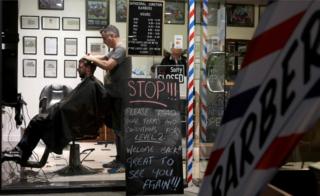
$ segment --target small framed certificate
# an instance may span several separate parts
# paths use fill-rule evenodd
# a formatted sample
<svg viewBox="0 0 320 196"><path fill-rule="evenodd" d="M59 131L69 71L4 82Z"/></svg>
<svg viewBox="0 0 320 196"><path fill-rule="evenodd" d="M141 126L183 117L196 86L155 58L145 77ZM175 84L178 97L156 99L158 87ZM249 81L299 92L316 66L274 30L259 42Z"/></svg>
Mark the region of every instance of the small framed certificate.
<svg viewBox="0 0 320 196"><path fill-rule="evenodd" d="M107 48L103 41L104 40L100 37L86 37L86 53L89 53L93 55L105 55L107 51Z"/></svg>
<svg viewBox="0 0 320 196"><path fill-rule="evenodd" d="M64 55L67 56L77 56L78 39L76 38L64 38Z"/></svg>
<svg viewBox="0 0 320 196"><path fill-rule="evenodd" d="M26 16L24 15L20 17L21 21L20 22L21 29L39 29L39 16Z"/></svg>
<svg viewBox="0 0 320 196"><path fill-rule="evenodd" d="M45 59L44 62L44 77L47 78L57 78L57 60L47 59Z"/></svg>
<svg viewBox="0 0 320 196"><path fill-rule="evenodd" d="M62 20L62 30L75 31L80 31L80 18L72 17L63 17Z"/></svg>
<svg viewBox="0 0 320 196"><path fill-rule="evenodd" d="M37 60L35 59L23 59L23 77L36 77L37 73Z"/></svg>
<svg viewBox="0 0 320 196"><path fill-rule="evenodd" d="M44 37L44 54L47 55L57 55L58 53L58 38L56 37Z"/></svg>
<svg viewBox="0 0 320 196"><path fill-rule="evenodd" d="M42 16L41 18L42 24L41 22L42 26L42 29L45 30L60 30L60 17L44 16Z"/></svg>
<svg viewBox="0 0 320 196"><path fill-rule="evenodd" d="M65 60L64 63L64 77L67 78L76 78L77 76L77 60Z"/></svg>
<svg viewBox="0 0 320 196"><path fill-rule="evenodd" d="M35 36L24 36L23 39L23 54L37 54L37 37Z"/></svg>

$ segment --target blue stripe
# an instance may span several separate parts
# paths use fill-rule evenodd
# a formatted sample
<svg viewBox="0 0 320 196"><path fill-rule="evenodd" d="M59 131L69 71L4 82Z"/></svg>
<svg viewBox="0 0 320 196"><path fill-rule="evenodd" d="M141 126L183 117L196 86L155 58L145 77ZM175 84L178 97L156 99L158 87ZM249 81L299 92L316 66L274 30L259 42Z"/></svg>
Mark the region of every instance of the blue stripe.
<svg viewBox="0 0 320 196"><path fill-rule="evenodd" d="M222 119L221 124L224 124L232 120L240 117L244 115L255 96L260 86L257 86L241 93L236 96L229 99L227 106Z"/></svg>
<svg viewBox="0 0 320 196"><path fill-rule="evenodd" d="M190 69L188 72L188 76L190 76L193 75L194 71L194 69ZM191 77L189 77L189 78L190 78Z"/></svg>
<svg viewBox="0 0 320 196"><path fill-rule="evenodd" d="M190 164L188 166L188 170L192 169L192 162L190 162Z"/></svg>
<svg viewBox="0 0 320 196"><path fill-rule="evenodd" d="M193 44L189 46L189 53L191 53L194 49L194 44Z"/></svg>
<svg viewBox="0 0 320 196"><path fill-rule="evenodd" d="M188 147L190 147L193 143L193 139L189 141L188 142L187 148Z"/></svg>
<svg viewBox="0 0 320 196"><path fill-rule="evenodd" d="M189 22L189 29L192 29L195 25L194 20L190 21Z"/></svg>
<svg viewBox="0 0 320 196"><path fill-rule="evenodd" d="M191 93L187 93L190 94L188 96L188 100L192 100L191 99L194 95L194 91L195 90L191 89ZM190 92L190 91L189 90L189 92Z"/></svg>

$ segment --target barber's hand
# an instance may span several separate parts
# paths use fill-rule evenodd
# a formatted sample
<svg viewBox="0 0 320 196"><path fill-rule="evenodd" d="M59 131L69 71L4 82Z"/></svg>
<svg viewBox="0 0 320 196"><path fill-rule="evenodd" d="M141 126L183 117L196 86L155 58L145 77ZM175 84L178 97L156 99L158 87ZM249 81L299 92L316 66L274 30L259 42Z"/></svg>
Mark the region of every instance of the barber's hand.
<svg viewBox="0 0 320 196"><path fill-rule="evenodd" d="M89 61L92 61L93 57L94 56L88 55L84 55L86 56L81 57Z"/></svg>

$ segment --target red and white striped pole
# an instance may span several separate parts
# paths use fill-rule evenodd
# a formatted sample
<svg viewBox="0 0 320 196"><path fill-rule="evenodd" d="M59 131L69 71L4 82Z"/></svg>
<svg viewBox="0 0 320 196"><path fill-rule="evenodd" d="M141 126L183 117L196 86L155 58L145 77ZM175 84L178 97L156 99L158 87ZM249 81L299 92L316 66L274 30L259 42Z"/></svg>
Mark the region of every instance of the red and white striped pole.
<svg viewBox="0 0 320 196"><path fill-rule="evenodd" d="M188 38L188 85L187 89L188 95L187 93L188 107L188 113L187 124L188 122L187 130L188 128L187 137L187 181L188 185L191 185L192 181L192 174L193 170L192 166L193 160L193 148L194 140L193 136L194 130L194 97L195 93L194 86L194 70L195 48L195 1L193 0L189 0L189 24L188 29L189 33Z"/></svg>
<svg viewBox="0 0 320 196"><path fill-rule="evenodd" d="M207 117L208 119L207 110L208 112L207 105L207 87L206 83L207 77L207 72L206 65L208 56L207 51L207 30L208 18L207 20L208 12L208 0L203 0L202 19L203 17L202 26L202 63L201 70L202 68L201 80L200 97L201 103L200 114L200 136L201 142L202 144L206 142L207 141L206 137L207 133ZM200 145L200 158L203 158L207 153L206 154L206 149L204 145Z"/></svg>

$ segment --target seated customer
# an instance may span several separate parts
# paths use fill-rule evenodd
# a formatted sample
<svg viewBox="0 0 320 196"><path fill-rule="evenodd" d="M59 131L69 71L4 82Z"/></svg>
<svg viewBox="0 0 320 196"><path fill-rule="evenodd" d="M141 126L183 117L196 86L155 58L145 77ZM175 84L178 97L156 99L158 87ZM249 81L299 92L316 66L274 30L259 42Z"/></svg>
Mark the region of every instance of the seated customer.
<svg viewBox="0 0 320 196"><path fill-rule="evenodd" d="M73 91L59 102L51 106L46 114L39 114L32 118L25 131L20 141L15 148L10 151L1 152L1 162L6 161L15 161L18 163L26 163L31 155L33 150L37 145L41 138L49 151L54 153L61 154L64 147L71 141L78 138L82 138L86 136L97 136L99 128L104 121L105 108L105 90L102 83L93 76L96 67L97 66L87 60L81 59L79 63L78 73L82 80Z"/></svg>

